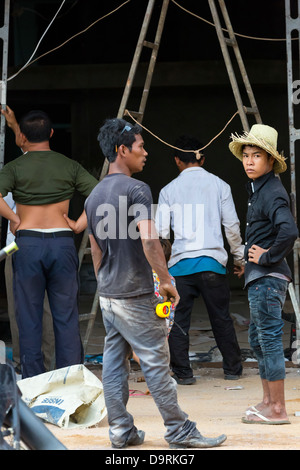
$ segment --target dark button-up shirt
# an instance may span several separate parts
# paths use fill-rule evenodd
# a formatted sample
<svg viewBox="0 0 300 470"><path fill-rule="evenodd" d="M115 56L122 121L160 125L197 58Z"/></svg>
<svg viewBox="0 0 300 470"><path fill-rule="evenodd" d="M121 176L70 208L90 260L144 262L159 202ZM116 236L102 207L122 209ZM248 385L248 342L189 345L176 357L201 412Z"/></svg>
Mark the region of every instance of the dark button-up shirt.
<svg viewBox="0 0 300 470"><path fill-rule="evenodd" d="M279 178L272 171L253 181L248 182L247 189L249 194L245 238L245 285L258 278L271 274L277 273L292 278L291 272L285 258L291 251L298 234L298 230L290 210L289 201L289 197ZM255 244L269 251L263 253L259 259L259 264L248 261L248 250Z"/></svg>

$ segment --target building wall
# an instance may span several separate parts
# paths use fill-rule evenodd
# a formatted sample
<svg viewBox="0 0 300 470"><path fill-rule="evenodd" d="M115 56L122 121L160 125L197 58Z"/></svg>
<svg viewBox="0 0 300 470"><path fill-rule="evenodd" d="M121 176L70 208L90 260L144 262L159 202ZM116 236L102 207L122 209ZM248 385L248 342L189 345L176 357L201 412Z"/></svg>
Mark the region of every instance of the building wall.
<svg viewBox="0 0 300 470"><path fill-rule="evenodd" d="M104 160L97 142L97 133L104 120L117 115L128 71L129 64L112 64L108 65L85 66L33 67L23 72L22 76L9 84L7 103L15 110L17 117L29 109L45 109L50 115L54 123L55 133L51 144L53 149L60 151L82 163L94 176L99 176ZM196 136L206 145L215 135L219 133L237 109L223 61L205 61L203 62L169 63L157 63L144 117L143 124L161 139L172 145L178 135L185 133ZM282 61L269 61L267 67L265 61L249 61L246 65L263 122L276 128L279 133L278 150L284 149L286 157L289 153L286 77L286 64ZM223 133L205 149L205 169L214 173L230 184L241 224L242 234L244 230L247 195L245 189L246 180L241 163L230 152L228 148L231 132L243 133L240 119L237 115ZM135 176L150 184L156 204L160 189L178 174L173 157L173 150L144 130L145 149L150 153L143 173ZM137 76L128 104L128 109L134 110L138 109L143 83L144 65L142 69ZM9 161L19 153L8 130L7 134L5 162ZM71 214L74 218L80 214L83 204L82 198L76 195L71 205ZM290 171L282 175L282 182L290 192ZM230 274L231 285L238 288L242 284ZM250 126L255 121L249 117ZM229 267L232 274L232 262ZM245 96L245 104L249 105Z"/></svg>

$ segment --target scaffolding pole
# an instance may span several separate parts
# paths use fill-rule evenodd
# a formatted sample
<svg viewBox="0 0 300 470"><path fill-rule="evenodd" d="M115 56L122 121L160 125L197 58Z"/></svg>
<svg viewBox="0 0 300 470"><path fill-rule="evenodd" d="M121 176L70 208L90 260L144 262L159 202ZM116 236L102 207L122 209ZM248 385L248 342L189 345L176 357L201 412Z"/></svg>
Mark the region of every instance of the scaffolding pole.
<svg viewBox="0 0 300 470"><path fill-rule="evenodd" d="M292 17L291 12L291 0L285 0L286 24L286 39L287 61L287 80L288 102L289 139L290 153L290 167L291 189L291 197L292 211L296 224L297 222L297 206L296 202L297 198L296 175L296 153L295 151L296 143L300 138L300 129L295 129L294 114L294 106L300 106L299 102L295 101L294 92L295 83L300 83L299 56L294 59L292 45L292 33L297 32L298 46L295 50L299 53L300 49L300 0L297 0L298 13L298 17ZM299 285L299 264L300 240L299 237L295 243L293 252L294 268L294 286L296 298L299 304L300 300Z"/></svg>
<svg viewBox="0 0 300 470"><path fill-rule="evenodd" d="M4 9L4 21L3 25L0 29L0 37L3 42L2 65L2 75L0 85L1 105L4 109L6 105L7 87L7 78L8 56L8 50L9 28L9 20L10 4L10 0L5 0ZM4 164L5 136L5 118L1 113L0 136L0 170Z"/></svg>

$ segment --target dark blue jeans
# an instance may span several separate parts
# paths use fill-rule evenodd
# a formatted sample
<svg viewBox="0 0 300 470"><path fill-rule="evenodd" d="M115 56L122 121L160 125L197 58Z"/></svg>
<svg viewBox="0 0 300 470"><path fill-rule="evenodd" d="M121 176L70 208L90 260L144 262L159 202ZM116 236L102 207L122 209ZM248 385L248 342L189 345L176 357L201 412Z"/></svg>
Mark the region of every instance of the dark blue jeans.
<svg viewBox="0 0 300 470"><path fill-rule="evenodd" d="M193 374L189 359L189 332L191 316L194 300L201 295L206 306L215 339L223 358L223 368L226 375L238 375L242 374L241 354L232 320L229 313L230 291L228 281L225 275L218 274L213 272L202 272L194 274L175 277L177 290L180 296L180 300L175 312L175 322L170 332L169 339L169 343L171 360L170 364L173 371L180 378L192 377Z"/></svg>
<svg viewBox="0 0 300 470"><path fill-rule="evenodd" d="M45 372L41 348L42 338L42 328L43 306L45 290L47 290L53 321L55 340L56 367L60 368L75 364L82 363L82 348L80 336L78 317L78 258L73 238L64 237L42 238L21 236L23 231L16 234L16 240L19 250L13 255L14 287L16 318L19 331L21 370L23 378L30 377Z"/></svg>
<svg viewBox="0 0 300 470"><path fill-rule="evenodd" d="M282 328L284 323L282 319L282 309L285 301L288 284L287 281L269 276L258 279L249 286L248 293L251 320L249 328L249 341L250 345L253 350L258 361L259 370L261 379L265 379L269 381L275 381L285 379L285 364L282 340Z"/></svg>

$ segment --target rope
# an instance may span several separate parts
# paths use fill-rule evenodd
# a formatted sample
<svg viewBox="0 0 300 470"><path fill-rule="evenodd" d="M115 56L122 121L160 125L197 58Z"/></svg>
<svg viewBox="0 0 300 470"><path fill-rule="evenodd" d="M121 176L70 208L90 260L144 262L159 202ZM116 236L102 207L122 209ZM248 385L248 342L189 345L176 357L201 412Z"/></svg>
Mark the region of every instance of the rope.
<svg viewBox="0 0 300 470"><path fill-rule="evenodd" d="M234 32L235 35L243 38L255 40L268 41L286 41L286 38L265 38L250 36ZM215 27L215 24L204 18L197 15L189 10L188 10L174 0L171 0L174 4L183 10L187 13L214 27ZM229 33L229 31L225 28L221 28L223 31ZM292 38L295 39L297 38Z"/></svg>
<svg viewBox="0 0 300 470"><path fill-rule="evenodd" d="M195 150L191 150L181 149L168 143L159 137L151 131L136 120L126 108L124 114L124 116L128 115L134 122L140 126L149 133L155 138L164 144L174 149L179 150L183 152L195 153L197 161L198 159L199 161L204 154L200 152L210 145L210 144L220 136L231 122L238 113L239 115L239 111L236 111L229 120L220 132L207 143L206 145L199 149Z"/></svg>

